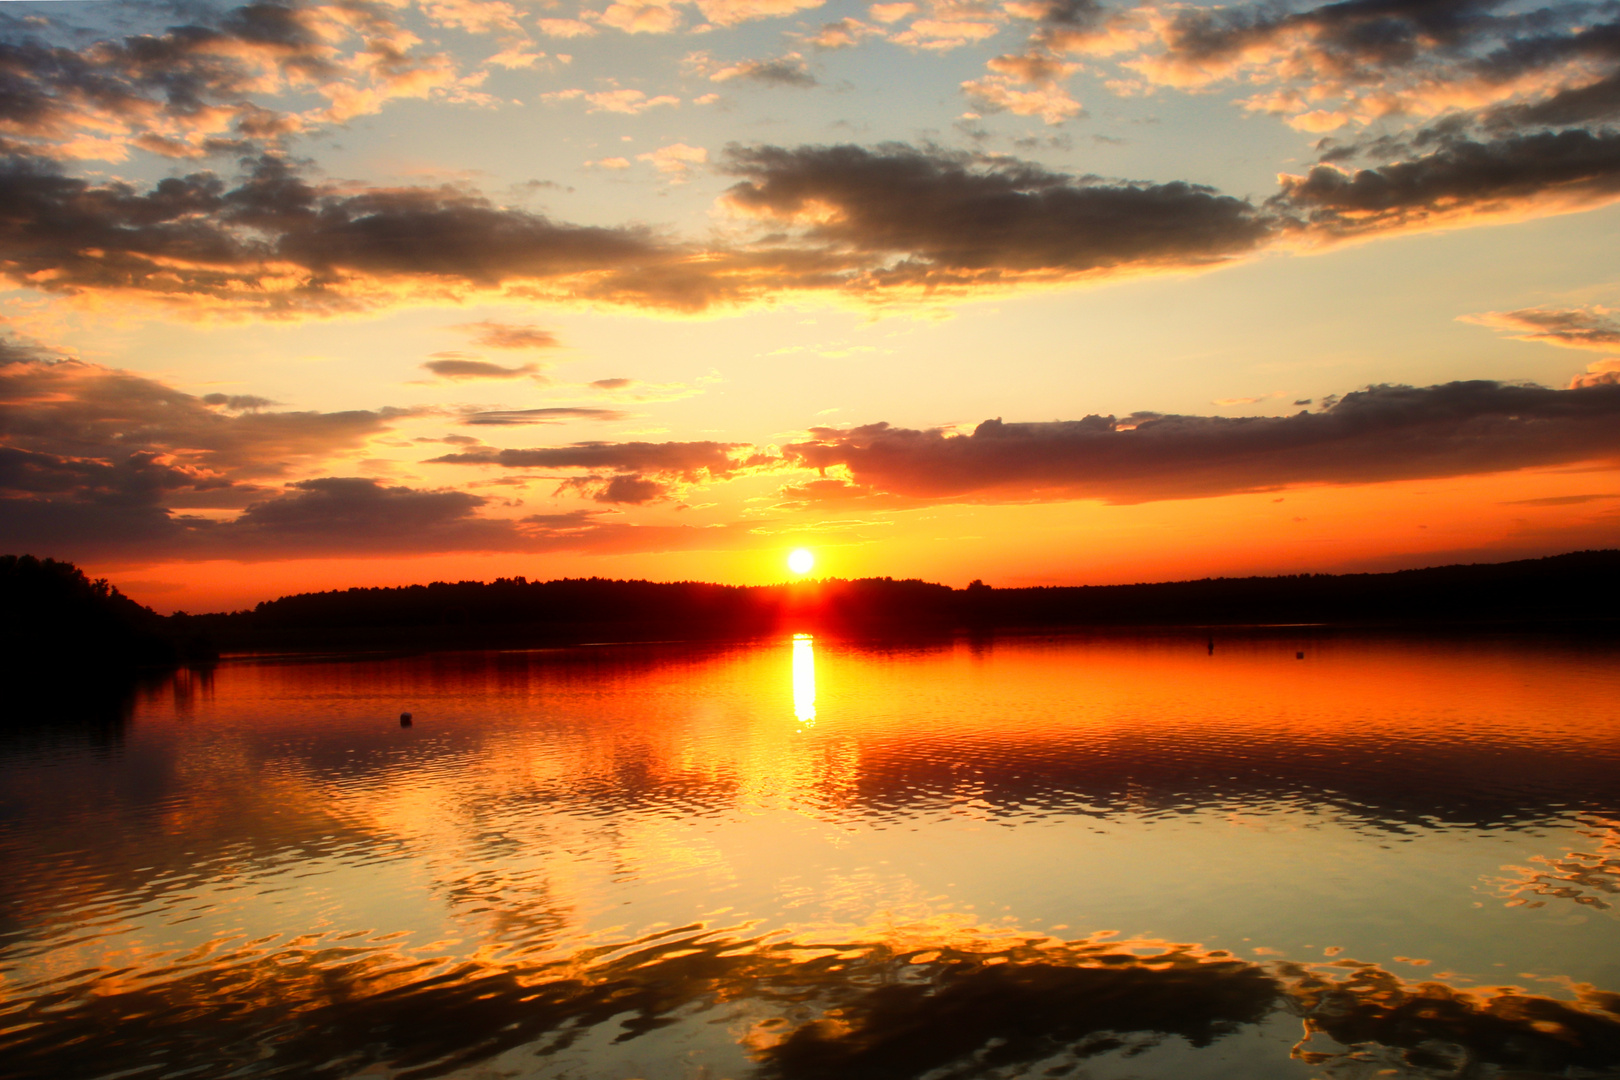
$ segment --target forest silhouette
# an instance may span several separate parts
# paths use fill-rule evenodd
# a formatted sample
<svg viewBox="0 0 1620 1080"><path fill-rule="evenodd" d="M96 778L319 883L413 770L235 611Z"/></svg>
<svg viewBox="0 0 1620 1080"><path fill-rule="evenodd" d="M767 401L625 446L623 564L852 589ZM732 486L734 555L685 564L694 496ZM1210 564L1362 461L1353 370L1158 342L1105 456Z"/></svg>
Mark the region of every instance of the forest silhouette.
<svg viewBox="0 0 1620 1080"><path fill-rule="evenodd" d="M1620 550L1603 550L1493 564L1456 565L1386 573L1290 575L1105 586L993 588L976 581L962 590L914 579L825 579L761 586L593 578L532 581L520 577L296 594L230 613L160 615L66 562L29 556L0 556L3 667L19 673L71 670L108 678L135 671L211 662L222 651L293 651L393 648L488 648L596 642L741 638L781 632L927 635L1051 628L1237 627L1311 624L1428 629L1548 628L1605 635L1620 627Z"/></svg>

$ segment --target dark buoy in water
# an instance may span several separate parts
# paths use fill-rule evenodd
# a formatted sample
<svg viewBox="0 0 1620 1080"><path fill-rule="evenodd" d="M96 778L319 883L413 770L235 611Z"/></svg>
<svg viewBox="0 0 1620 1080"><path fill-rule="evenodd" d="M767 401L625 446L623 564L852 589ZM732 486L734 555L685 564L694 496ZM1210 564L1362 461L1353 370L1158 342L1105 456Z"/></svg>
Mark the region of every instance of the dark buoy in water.
<svg viewBox="0 0 1620 1080"><path fill-rule="evenodd" d="M412 714L409 712L402 712L399 717L399 723L401 727L412 727Z"/></svg>
<svg viewBox="0 0 1620 1080"><path fill-rule="evenodd" d="M1208 640L1208 654L1213 655L1215 648L1213 638L1211 635Z"/></svg>
<svg viewBox="0 0 1620 1080"><path fill-rule="evenodd" d="M1296 654L1296 660L1303 660L1305 657L1305 653L1302 651L1298 651Z"/></svg>

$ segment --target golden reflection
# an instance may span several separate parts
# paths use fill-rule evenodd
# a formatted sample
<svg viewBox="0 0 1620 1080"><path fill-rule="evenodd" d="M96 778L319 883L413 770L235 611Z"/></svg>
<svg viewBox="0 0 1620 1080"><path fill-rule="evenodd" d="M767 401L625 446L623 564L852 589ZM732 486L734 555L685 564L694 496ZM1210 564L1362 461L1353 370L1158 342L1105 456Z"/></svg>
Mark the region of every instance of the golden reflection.
<svg viewBox="0 0 1620 1080"><path fill-rule="evenodd" d="M1567 900L1594 909L1612 912L1620 898L1620 821L1601 815L1590 815L1581 817L1578 833L1583 839L1582 850L1567 846L1560 857L1536 855L1530 857L1531 866L1504 866L1513 876L1496 880L1498 894L1505 898L1507 907L1542 908L1551 899Z"/></svg>
<svg viewBox="0 0 1620 1080"><path fill-rule="evenodd" d="M807 726L814 725L816 717L815 704L816 695L813 636L806 633L794 634L792 669L795 714L798 720Z"/></svg>
<svg viewBox="0 0 1620 1080"><path fill-rule="evenodd" d="M1406 980L1378 965L1345 959L1326 964L1261 963L1195 944L1098 934L1067 941L1010 927L998 933L940 926L852 927L835 939L791 938L692 923L537 961L505 963L478 956L449 968L442 957L411 956L375 934L338 945L311 935L270 950L257 941L164 972L163 980L52 989L17 1010L5 1044L12 1075L96 1075L111 1057L144 1072L191 1059L231 1070L323 1077L364 1073L434 1076L467 1070L519 1049L529 1059L563 1053L594 1028L618 1045L679 1025L695 1050L716 1053L734 1039L753 1060L759 1080L842 1080L853 1077L1116 1074L1173 1036L1191 1053L1207 1051L1236 1075L1277 1073L1272 1040L1224 1041L1280 1015L1297 1017L1305 1031L1290 1056L1328 1077L1446 1080L1462 1075L1609 1076L1620 1063L1620 996L1572 981L1559 999L1510 987L1464 987ZM741 1030L715 1022L720 1010L746 1024Z"/></svg>

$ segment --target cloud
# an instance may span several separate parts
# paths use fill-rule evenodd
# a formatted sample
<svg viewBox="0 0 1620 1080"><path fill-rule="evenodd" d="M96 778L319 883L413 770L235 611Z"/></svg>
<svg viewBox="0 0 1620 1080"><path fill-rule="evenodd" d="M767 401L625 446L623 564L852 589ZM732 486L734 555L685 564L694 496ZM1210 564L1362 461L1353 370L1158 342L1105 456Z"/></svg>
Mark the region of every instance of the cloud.
<svg viewBox="0 0 1620 1080"><path fill-rule="evenodd" d="M862 492L927 500L1014 501L1089 498L1122 504L1268 490L1298 484L1351 484L1484 473L1576 462L1620 459L1620 384L1562 391L1475 380L1428 387L1379 386L1348 394L1325 410L1282 417L1233 418L1140 414L1122 421L1108 415L1045 423L983 422L969 435L875 424L846 429L813 428L811 439L782 448L787 460L819 470L838 469Z"/></svg>
<svg viewBox="0 0 1620 1080"><path fill-rule="evenodd" d="M624 400L640 403L666 402L684 399L703 393L707 385L721 381L717 375L699 376L691 382L651 383L633 379L618 377L595 380L587 384L592 390Z"/></svg>
<svg viewBox="0 0 1620 1080"><path fill-rule="evenodd" d="M543 52L533 51L526 41L509 45L490 57L484 62L513 70L532 67L547 55Z"/></svg>
<svg viewBox="0 0 1620 1080"><path fill-rule="evenodd" d="M971 18L950 18L946 19L918 19L910 23L906 30L891 36L890 40L898 44L935 51L947 51L992 37L1000 30L997 22Z"/></svg>
<svg viewBox="0 0 1620 1080"><path fill-rule="evenodd" d="M731 26L743 22L766 18L781 17L820 7L824 4L826 0L696 0L696 5L708 21L717 26Z"/></svg>
<svg viewBox="0 0 1620 1080"><path fill-rule="evenodd" d="M1569 130L1516 135L1483 142L1461 138L1421 157L1367 169L1347 170L1331 164L1318 165L1303 176L1279 176L1280 192L1267 203L1268 208L1306 224L1311 239L1330 240L1366 234L1428 228L1486 217L1513 218L1593 207L1620 198L1620 133Z"/></svg>
<svg viewBox="0 0 1620 1080"><path fill-rule="evenodd" d="M679 106L680 99L670 95L661 95L650 97L642 91L634 89L619 88L594 92L587 92L577 89L549 92L541 95L542 102L551 103L572 100L584 100L589 106L587 111L591 113L613 113L625 115L638 115L652 108Z"/></svg>
<svg viewBox="0 0 1620 1080"><path fill-rule="evenodd" d="M619 0L605 9L597 18L605 25L611 26L628 33L669 33L679 25L681 16L672 3L644 2L640 0Z"/></svg>
<svg viewBox="0 0 1620 1080"><path fill-rule="evenodd" d="M75 178L39 158L0 156L0 275L17 287L86 298L125 295L199 314L296 318L424 302L605 303L688 312L816 291L874 304L940 298L1089 278L1220 265L1280 243L1306 248L1383 233L1567 210L1613 200L1620 187L1620 133L1569 131L1515 135L1485 142L1452 138L1420 156L1360 171L1322 163L1303 176L1283 176L1279 192L1260 207L1197 184L1114 181L1056 173L1029 162L900 144L727 148L719 167L739 180L720 199L740 225L724 241L682 242L641 227L578 226L498 203L463 187L316 186L284 158L261 154L234 183L205 170L147 186ZM1074 105L1054 87L1022 99L1009 85L986 89L1011 108L1041 110L1056 122ZM708 157L705 149L675 142L643 157L672 178ZM1041 76L1035 65L1023 64L1008 79Z"/></svg>
<svg viewBox="0 0 1620 1080"><path fill-rule="evenodd" d="M850 17L846 17L834 22L825 23L813 34L802 39L818 49L834 50L852 47L865 38L881 34L883 31Z"/></svg>
<svg viewBox="0 0 1620 1080"><path fill-rule="evenodd" d="M505 367L491 362L452 355L426 362L421 366L440 377L455 380L480 379L508 379L521 378L532 375L537 371L537 365L532 363L511 367Z"/></svg>
<svg viewBox="0 0 1620 1080"><path fill-rule="evenodd" d="M1577 124L1614 116L1620 84L1620 23L1613 5L1558 0L1537 10L1516 10L1497 0L1448 0L1400 6L1376 0L1353 0L1300 10L1255 4L1202 8L1180 6L1150 12L1148 19L1163 49L1125 64L1154 84L1194 88L1229 79L1258 87L1247 108L1284 115L1297 128L1308 130L1472 111L1488 118L1497 135L1515 127Z"/></svg>
<svg viewBox="0 0 1620 1080"><path fill-rule="evenodd" d="M1460 316L1460 320L1504 331L1516 340L1546 343L1562 347L1620 353L1620 320L1613 318L1611 310L1600 306L1571 309L1532 308L1505 312L1487 312Z"/></svg>
<svg viewBox="0 0 1620 1080"><path fill-rule="evenodd" d="M0 199L10 212L0 219L0 271L16 285L68 295L127 294L196 310L292 317L483 294L515 301L598 301L693 310L799 290L834 291L880 299L885 290L1006 285L1114 270L1206 265L1253 251L1268 237L1272 224L1249 204L1194 185L1104 183L1052 173L1012 159L979 160L949 152L888 144L872 149L850 146L731 149L724 167L742 179L724 198L732 210L780 226L805 222L798 236L755 246L703 247L666 241L643 229L575 226L493 202L456 187L315 187L281 158L259 157L234 187L208 171L167 179L143 191L125 183L93 184L33 159L0 159Z"/></svg>
<svg viewBox="0 0 1620 1080"><path fill-rule="evenodd" d="M1038 25L1029 43L1039 49L1059 53L1077 53L1098 56L1107 56L1138 48L1153 38L1142 8L1111 9L1094 0L1014 0L1003 7L1010 15L1035 21Z"/></svg>
<svg viewBox="0 0 1620 1080"><path fill-rule="evenodd" d="M280 403L254 395L228 395L221 393L211 393L200 397L200 401L209 406L222 407L233 411L260 410Z"/></svg>
<svg viewBox="0 0 1620 1080"><path fill-rule="evenodd" d="M993 58L985 64L991 71L1004 76L1016 83L1030 85L1048 85L1067 78L1079 70L1079 65L1061 61L1048 54L1034 51L1020 54L1004 54Z"/></svg>
<svg viewBox="0 0 1620 1080"><path fill-rule="evenodd" d="M215 490L263 478L275 477L363 445L369 438L384 433L405 410L268 411L272 402L258 396L214 394L199 398L149 378L80 361L15 358L0 364L0 442L10 448L59 459L75 468L120 468L137 455L149 477L160 462L173 489Z"/></svg>
<svg viewBox="0 0 1620 1080"><path fill-rule="evenodd" d="M548 349L558 347L559 343L554 333L531 324L508 324L492 320L455 325L451 329L468 332L474 344L488 348L515 350L520 349Z"/></svg>
<svg viewBox="0 0 1620 1080"><path fill-rule="evenodd" d="M705 148L692 146L682 143L677 143L662 147L650 152L637 155L637 159L652 164L660 173L670 176L673 182L683 182L689 175L693 167L705 163L708 159L708 153Z"/></svg>
<svg viewBox="0 0 1620 1080"><path fill-rule="evenodd" d="M642 505L671 497L671 485L634 474L621 474L609 477L576 477L565 480L559 490L572 490L601 503L620 505Z"/></svg>
<svg viewBox="0 0 1620 1080"><path fill-rule="evenodd" d="M1079 180L1013 160L977 161L964 155L888 143L873 150L853 146L730 148L724 169L747 179L727 191L726 200L735 211L780 222L806 224L808 238L863 251L893 253L903 258L871 274L876 281L951 283L1029 273L1063 276L1131 266L1191 266L1226 260L1263 244L1271 228L1267 218L1247 203L1193 184L1112 184Z"/></svg>
<svg viewBox="0 0 1620 1080"><path fill-rule="evenodd" d="M422 5L424 11L433 22L441 26L458 29L475 34L487 34L499 31L522 34L518 9L503 0L427 0Z"/></svg>
<svg viewBox="0 0 1620 1080"><path fill-rule="evenodd" d="M69 24L74 8L63 7L46 20L8 20L6 40L0 42L0 68L6 72L6 93L0 103L0 132L28 152L45 157L123 161L136 149L172 158L247 153L323 125L374 112L398 97L478 101L477 75L462 77L448 55L419 51L420 40L393 20L382 5L257 2L227 9L187 8L185 24L117 37ZM468 4L455 0L432 6L444 18L496 18L506 4ZM259 101L291 96L316 102L300 112L279 111ZM134 9L137 23L177 9Z"/></svg>
<svg viewBox="0 0 1620 1080"><path fill-rule="evenodd" d="M407 410L322 412L268 410L274 403L255 395L189 395L149 378L78 361L37 359L12 346L0 352L0 547L66 552L148 546L157 551L213 524L210 520L186 516L181 510L241 508L264 493L263 482L321 464L338 454L362 448L371 438L386 433Z"/></svg>
<svg viewBox="0 0 1620 1080"><path fill-rule="evenodd" d="M893 24L916 12L918 8L915 3L907 2L901 2L873 4L868 7L868 14L874 21L885 24Z"/></svg>
<svg viewBox="0 0 1620 1080"><path fill-rule="evenodd" d="M235 559L247 561L322 556L363 556L446 551L649 550L735 545L746 542L746 530L641 527L578 515L551 515L512 520L485 516L489 500L464 491L416 489L359 477L317 476L270 489L264 482L318 466L383 434L408 411L268 412L273 403L255 395L189 395L149 378L78 361L49 359L49 350L0 337L0 548L102 560ZM667 447L642 451L634 446L591 458L622 477L586 477L585 493L601 503L635 505L661 498L671 479L739 467L711 454ZM624 414L602 409L544 409L472 415L473 422L544 422L549 419L616 419ZM639 459L664 479L658 482L612 466ZM453 434L440 441L465 447L477 440Z"/></svg>
<svg viewBox="0 0 1620 1080"><path fill-rule="evenodd" d="M498 207L479 195L448 187L318 191L281 158L261 157L234 189L207 171L161 181L144 192L124 183L97 184L66 176L36 159L0 159L0 202L9 210L0 222L0 272L18 285L62 294L131 292L164 301L271 314L341 311L392 302L401 283L453 295L457 288L494 286L516 278L555 279L645 262L666 252L643 230L568 226L525 211Z"/></svg>
<svg viewBox="0 0 1620 1080"><path fill-rule="evenodd" d="M969 434L876 425L818 429L779 451L731 442L594 441L514 450L483 446L465 435L444 438L457 449L428 463L562 471L562 488L604 505L636 506L673 498L681 488L762 473L801 470L781 492L786 509L834 505L893 508L923 503L1095 499L1118 503L1211 496L1305 484L1348 484L1620 461L1620 378L1569 391L1478 381L1423 388L1380 386L1349 394L1318 411L1279 417L1233 418L1150 414L1039 423L984 422ZM330 413L273 410L273 403L251 394L189 395L152 379L74 360L53 360L46 349L0 340L0 547L98 559L256 559L442 551L649 550L746 545L746 528L669 529L568 514L501 519L484 498L464 490L415 488L352 476L306 475L385 433L408 411L387 409ZM554 408L468 412L464 423L498 426L623 418L615 409Z"/></svg>
<svg viewBox="0 0 1620 1080"><path fill-rule="evenodd" d="M1084 108L1061 88L1054 85L1039 86L1028 90L1019 89L1017 81L1008 77L991 75L981 79L962 82L961 88L978 108L986 112L1008 112L1023 116L1040 116L1047 125L1059 125L1081 113Z"/></svg>
<svg viewBox="0 0 1620 1080"><path fill-rule="evenodd" d="M709 75L711 81L720 82L741 79L769 86L808 88L818 85L816 78L810 73L803 57L793 52L782 57L770 60L748 60L724 67Z"/></svg>
<svg viewBox="0 0 1620 1080"><path fill-rule="evenodd" d="M574 407L544 407L520 410L486 410L467 413L460 421L466 424L484 426L520 426L538 424L557 424L575 420L614 421L627 418L627 414L621 411L609 409Z"/></svg>
<svg viewBox="0 0 1620 1080"><path fill-rule="evenodd" d="M550 37L567 38L590 36L598 32L589 24L577 19L555 19L548 18L536 20L536 25L542 33Z"/></svg>
<svg viewBox="0 0 1620 1080"><path fill-rule="evenodd" d="M399 486L389 487L367 478L328 477L290 483L283 495L250 504L235 520L213 526L192 526L192 542L204 550L242 558L261 553L278 559L304 554L337 555L375 555L423 551L510 550L520 540L510 522L476 517L474 512L488 501L483 497L454 490L422 490Z"/></svg>
<svg viewBox="0 0 1620 1080"><path fill-rule="evenodd" d="M507 468L574 468L628 474L650 474L696 482L701 478L726 479L745 469L769 463L761 455L737 452L753 450L746 444L708 441L652 443L639 442L580 442L568 446L525 449L480 448L430 459L429 463L495 465Z"/></svg>

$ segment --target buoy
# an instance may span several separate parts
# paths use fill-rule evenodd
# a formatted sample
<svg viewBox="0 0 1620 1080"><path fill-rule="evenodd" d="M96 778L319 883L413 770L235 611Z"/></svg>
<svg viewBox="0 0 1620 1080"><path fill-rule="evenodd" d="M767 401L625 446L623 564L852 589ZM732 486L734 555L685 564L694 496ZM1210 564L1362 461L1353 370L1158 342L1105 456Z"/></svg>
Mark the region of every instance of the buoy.
<svg viewBox="0 0 1620 1080"><path fill-rule="evenodd" d="M1296 653L1296 659L1301 660L1305 659L1305 654L1302 650Z"/></svg>
<svg viewBox="0 0 1620 1080"><path fill-rule="evenodd" d="M409 712L401 712L399 719L400 727L408 727L412 726L412 714Z"/></svg>

